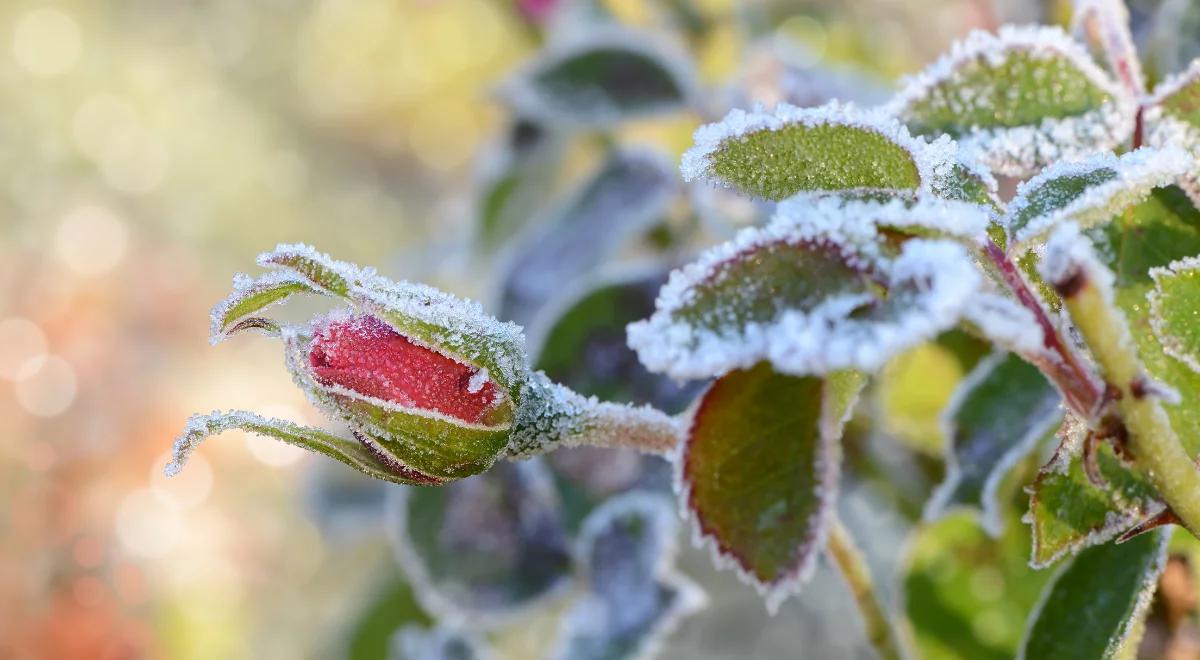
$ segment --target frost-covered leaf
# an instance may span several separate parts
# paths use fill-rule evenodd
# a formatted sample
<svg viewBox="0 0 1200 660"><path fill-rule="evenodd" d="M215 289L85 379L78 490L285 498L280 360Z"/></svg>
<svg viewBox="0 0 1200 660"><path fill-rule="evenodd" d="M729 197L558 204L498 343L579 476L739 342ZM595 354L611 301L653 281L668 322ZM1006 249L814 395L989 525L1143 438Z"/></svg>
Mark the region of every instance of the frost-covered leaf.
<svg viewBox="0 0 1200 660"><path fill-rule="evenodd" d="M932 144L911 137L903 125L880 111L865 111L833 102L822 107L804 109L785 104L778 105L773 112L733 110L721 121L698 128L694 136L695 145L684 154L681 167L685 181L707 180L736 189L751 196L779 201L801 192L872 191L910 195L919 190L930 191L937 172L948 176L953 148L949 141Z"/></svg>
<svg viewBox="0 0 1200 660"><path fill-rule="evenodd" d="M971 506L983 510L983 527L994 536L1000 534L1003 521L996 495L1000 482L1018 461L1035 449L1039 442L1058 427L1062 414L1059 393L1036 367L1009 353L996 353L979 364L960 384L943 418L944 436L948 441L946 449L946 478L928 502L925 513L927 519L937 518L954 507Z"/></svg>
<svg viewBox="0 0 1200 660"><path fill-rule="evenodd" d="M1060 162L1045 169L1037 176L1019 185L1016 196L1008 207L1004 221L1008 229L1010 240L1009 251L1020 253L1044 239L1052 229L1067 221L1073 221L1086 228L1109 220L1126 208L1144 199L1153 189L1171 184L1188 171L1193 159L1180 149L1171 147L1163 149L1144 148L1119 156L1102 154L1077 162Z"/></svg>
<svg viewBox="0 0 1200 660"><path fill-rule="evenodd" d="M584 522L580 538L580 560L586 575L587 590L565 614L550 657L559 660L629 660L652 657L664 639L681 621L704 605L706 597L695 584L672 570L676 516L667 498L639 493L631 493L610 500L592 513Z"/></svg>
<svg viewBox="0 0 1200 660"><path fill-rule="evenodd" d="M537 213L551 194L551 190L560 170L565 141L558 133L533 121L519 119L513 123L502 143L494 145L483 153L479 160L475 206L477 243L485 250L494 249L517 234Z"/></svg>
<svg viewBox="0 0 1200 660"><path fill-rule="evenodd" d="M1159 83L1146 103L1143 116L1145 140L1148 145L1160 147L1173 146L1188 149L1194 160L1185 186L1194 199L1200 199L1200 165L1195 164L1200 156L1200 59L1195 59L1185 71L1168 78Z"/></svg>
<svg viewBox="0 0 1200 660"><path fill-rule="evenodd" d="M312 286L309 280L289 272L275 272L254 279L242 274L235 276L233 292L214 309L211 315L210 341L215 345L237 331L252 328L259 329L277 335L280 327L275 322L253 316L268 307L284 301L293 295L302 293L323 295L322 291Z"/></svg>
<svg viewBox="0 0 1200 660"><path fill-rule="evenodd" d="M1153 288L1152 269L1167 266L1174 261L1200 254L1200 213L1180 188L1169 187L1154 190L1146 200L1126 210L1111 223L1091 232L1099 253L1115 274L1116 302L1129 321L1139 356L1150 376L1180 393L1184 403L1179 405L1163 404L1173 427L1190 456L1200 455L1200 407L1190 404L1200 398L1200 375L1184 363L1167 355L1154 331L1148 297Z"/></svg>
<svg viewBox="0 0 1200 660"><path fill-rule="evenodd" d="M165 475L173 476L181 470L190 455L201 442L211 436L235 429L270 437L292 445L328 456L374 478L401 484L440 484L442 479L402 465L398 466L381 460L368 446L354 440L343 438L322 430L303 426L284 420L265 418L245 411L230 411L191 416L184 430L174 443L172 460L165 468Z"/></svg>
<svg viewBox="0 0 1200 660"><path fill-rule="evenodd" d="M557 297L608 260L634 233L644 230L662 217L675 190L675 175L666 159L655 152L631 150L616 153L599 171L553 211L542 227L531 232L518 243L507 257L506 274L502 277L499 304L501 317L528 324L543 305Z"/></svg>
<svg viewBox="0 0 1200 660"><path fill-rule="evenodd" d="M647 320L629 325L629 342L648 369L682 379L705 378L768 360L779 372L797 375L819 374L845 368L874 371L895 354L957 324L963 307L981 285L981 277L963 247L949 242L917 239L907 241L894 259L881 256L870 219L840 212L826 215L812 214L802 223L779 222L742 231L735 240L707 251L698 261L674 273L658 296L656 312Z"/></svg>
<svg viewBox="0 0 1200 660"><path fill-rule="evenodd" d="M572 561L559 503L552 480L539 458L528 461L499 464L486 473L437 488L394 489L391 495L387 525L398 561L410 579L424 608L440 617L468 616L478 625L499 625L561 591L568 582Z"/></svg>
<svg viewBox="0 0 1200 660"><path fill-rule="evenodd" d="M824 378L788 376L774 372L768 364L760 364L748 370L731 372L714 383L704 394L696 410L679 463L680 492L693 521L697 537L711 548L718 566L734 569L765 596L768 609L773 611L810 576L823 545L832 510L840 468L840 439L842 427L865 379L855 372L837 372Z"/></svg>
<svg viewBox="0 0 1200 660"><path fill-rule="evenodd" d="M410 624L398 631L392 639L388 660L492 660L493 654L483 639L462 627L448 625L443 623L431 628Z"/></svg>
<svg viewBox="0 0 1200 660"><path fill-rule="evenodd" d="M1172 262L1168 267L1149 270L1156 286L1149 296L1151 325L1165 352L1169 355L1183 362L1196 371L1200 371L1200 324L1196 324L1200 316L1200 279L1196 278L1200 270L1200 258L1193 257Z"/></svg>
<svg viewBox="0 0 1200 660"><path fill-rule="evenodd" d="M1130 16L1124 0L1074 0L1074 12L1072 18L1073 31L1077 34L1082 34L1102 53L1110 71L1122 84L1129 95L1139 99L1146 94L1145 80L1140 59L1134 43L1130 28Z"/></svg>
<svg viewBox="0 0 1200 660"><path fill-rule="evenodd" d="M607 127L624 120L678 110L684 107L693 95L694 75L688 58L664 46L662 40L649 35L608 27L590 27L547 47L502 87L501 93L505 100L522 115L549 123L580 127Z"/></svg>
<svg viewBox="0 0 1200 660"><path fill-rule="evenodd" d="M1133 538L1121 544L1106 544L1084 550L1063 566L1048 585L1028 627L1019 657L1023 660L1087 660L1135 657L1141 634L1137 632L1149 608L1166 560L1168 534L1161 530Z"/></svg>
<svg viewBox="0 0 1200 660"><path fill-rule="evenodd" d="M996 172L1010 176L1030 176L1043 166L1062 160L1079 158L1098 151L1106 151L1126 140L1134 125L1134 100L1092 61L1085 49L1058 28L1005 26L995 35L977 30L953 46L950 52L907 82L888 108L916 134L926 136L949 135L958 140L960 147Z"/></svg>
<svg viewBox="0 0 1200 660"><path fill-rule="evenodd" d="M984 240L991 220L991 214L988 206L967 202L926 197L918 199L889 199L882 201L864 200L834 195L815 197L801 195L778 203L771 224L791 227L820 236L827 234L837 243L840 234L854 241L869 241L874 232L930 238L954 238L972 246L977 245Z"/></svg>
<svg viewBox="0 0 1200 660"><path fill-rule="evenodd" d="M625 343L625 326L653 314L655 296L666 280L666 270L657 267L593 283L581 288L579 294L566 297L559 305L546 309L532 333L534 343L540 341L535 366L552 379L581 393L608 401L644 402L671 413L680 411L692 401L699 390L699 384L683 384L666 377L649 373Z"/></svg>
<svg viewBox="0 0 1200 660"><path fill-rule="evenodd" d="M1037 570L1028 565L1029 531L1014 519L1007 520L1000 538L989 537L967 514L953 514L943 519L917 528L905 550L903 576L905 611L912 625L919 658L926 660L1011 660L1019 649L1025 624L1051 574Z"/></svg>
<svg viewBox="0 0 1200 660"><path fill-rule="evenodd" d="M1083 454L1084 429L1065 429L1062 443L1049 463L1041 469L1030 489L1031 498L1027 521L1032 525L1033 545L1031 564L1036 567L1043 567L1086 547L1110 541L1136 524L1161 512L1164 508L1150 482L1130 469L1114 453L1109 442L1100 443L1094 456L1098 475L1104 485L1096 485L1088 476Z"/></svg>

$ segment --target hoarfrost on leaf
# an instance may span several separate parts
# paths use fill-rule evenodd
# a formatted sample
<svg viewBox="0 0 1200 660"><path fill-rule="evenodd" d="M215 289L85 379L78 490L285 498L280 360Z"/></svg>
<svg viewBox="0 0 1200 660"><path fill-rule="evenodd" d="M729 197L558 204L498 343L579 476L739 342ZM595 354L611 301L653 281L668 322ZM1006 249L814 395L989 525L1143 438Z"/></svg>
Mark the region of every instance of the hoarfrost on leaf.
<svg viewBox="0 0 1200 660"><path fill-rule="evenodd" d="M1180 147L1189 151L1193 159L1189 174L1182 183L1194 202L1200 201L1200 165L1195 164L1200 160L1200 57L1192 62L1186 70L1167 78L1157 85L1152 95L1145 103L1143 114L1145 140L1148 145L1159 147Z"/></svg>
<svg viewBox="0 0 1200 660"><path fill-rule="evenodd" d="M1200 326L1195 322L1200 313L1200 256L1175 261L1165 267L1151 268L1149 273L1154 282L1154 288L1148 296L1150 324L1164 351L1172 357L1188 365L1193 371L1200 372Z"/></svg>
<svg viewBox="0 0 1200 660"><path fill-rule="evenodd" d="M742 231L735 240L707 251L699 260L673 273L659 295L655 313L647 320L629 325L628 342L648 369L680 379L708 378L768 360L778 372L796 375L821 374L845 368L874 371L896 353L956 324L969 300L980 290L981 276L963 247L946 241L915 239L906 242L895 259L880 255L880 244L869 242L875 226L868 218L841 213L825 215L816 212L807 217Z"/></svg>
<svg viewBox="0 0 1200 660"><path fill-rule="evenodd" d="M1139 99L1146 94L1145 79L1141 64L1130 29L1130 16L1124 0L1073 0L1072 31L1077 35L1083 35L1096 44L1097 49L1103 53L1110 70L1124 86L1128 94Z"/></svg>
<svg viewBox="0 0 1200 660"><path fill-rule="evenodd" d="M1005 26L996 34L974 31L921 73L906 79L900 92L887 107L891 114L903 120L916 135L949 135L959 141L960 147L1000 174L1022 177L1058 160L1080 158L1099 150L1108 150L1125 141L1133 129L1136 101L1092 61L1085 48L1058 28L1033 26Z"/></svg>
<svg viewBox="0 0 1200 660"><path fill-rule="evenodd" d="M1019 253L1038 243L1055 227L1067 221L1074 221L1086 228L1109 220L1123 209L1144 199L1152 189L1173 183L1192 167L1192 158L1181 149L1170 147L1159 149L1145 147L1123 155L1101 154L1079 161L1058 163L1045 169L1037 176L1019 185L1016 196L1008 207L1004 221L1012 241L1010 251Z"/></svg>
<svg viewBox="0 0 1200 660"><path fill-rule="evenodd" d="M801 192L876 191L894 194L930 193L938 175L948 175L952 163L946 159L950 150L945 143L932 147L922 139L912 137L904 126L890 116L878 110L863 110L834 101L818 108L799 108L781 102L771 113L759 106L749 112L734 108L722 121L701 126L694 134L695 145L684 154L681 167L685 181L705 180L734 188L750 196L779 201Z"/></svg>

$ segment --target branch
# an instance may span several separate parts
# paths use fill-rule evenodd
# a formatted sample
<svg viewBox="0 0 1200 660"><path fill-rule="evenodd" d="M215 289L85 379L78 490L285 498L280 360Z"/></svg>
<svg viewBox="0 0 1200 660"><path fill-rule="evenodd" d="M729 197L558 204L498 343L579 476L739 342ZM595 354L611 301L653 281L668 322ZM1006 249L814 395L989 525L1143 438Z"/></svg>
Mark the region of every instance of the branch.
<svg viewBox="0 0 1200 660"><path fill-rule="evenodd" d="M827 546L827 550L841 571L851 590L863 620L869 642L883 660L900 660L911 656L903 650L885 608L878 597L865 559L841 521L835 518L831 524Z"/></svg>

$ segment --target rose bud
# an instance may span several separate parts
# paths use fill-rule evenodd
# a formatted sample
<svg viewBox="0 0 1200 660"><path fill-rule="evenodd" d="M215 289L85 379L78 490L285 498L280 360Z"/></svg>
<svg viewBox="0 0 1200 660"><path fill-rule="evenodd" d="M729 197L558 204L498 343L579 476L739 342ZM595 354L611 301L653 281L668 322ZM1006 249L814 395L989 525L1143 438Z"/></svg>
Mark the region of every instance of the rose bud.
<svg viewBox="0 0 1200 660"><path fill-rule="evenodd" d="M601 402L577 394L526 367L522 329L487 316L478 305L422 285L391 281L303 246L283 246L259 257L259 264L276 271L256 279L238 275L233 294L214 309L212 323L214 344L241 330L256 329L283 339L288 370L315 406L348 428L350 437L242 412L194 416L177 442L168 475L178 471L194 447L207 436L232 428L256 432L327 455L377 478L409 484L438 484L483 472L501 456L526 457L566 444L622 445L660 453L674 447L681 431L677 421L656 410ZM305 327L283 325L260 315L264 309L299 292L341 298L352 306L317 318Z"/></svg>

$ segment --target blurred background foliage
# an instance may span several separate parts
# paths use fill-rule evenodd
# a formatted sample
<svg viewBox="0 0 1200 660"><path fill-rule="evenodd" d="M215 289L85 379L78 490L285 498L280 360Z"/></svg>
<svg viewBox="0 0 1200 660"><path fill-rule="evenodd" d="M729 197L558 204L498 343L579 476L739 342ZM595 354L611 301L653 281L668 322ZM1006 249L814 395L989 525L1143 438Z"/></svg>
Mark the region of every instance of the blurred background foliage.
<svg viewBox="0 0 1200 660"><path fill-rule="evenodd" d="M0 5L0 536L0 658L380 658L399 623L427 621L388 548L380 487L279 444L233 435L208 445L174 481L161 478L171 439L191 411L242 407L307 423L321 423L286 377L274 343L252 338L212 349L206 344L207 310L226 293L231 275L278 242L308 241L341 258L490 302L504 255L478 242L479 181L488 178L488 157L510 139L509 115L495 94L504 77L538 48L549 0L212 0L200 3L149 0L11 0ZM979 349L950 338L897 359L872 401L891 421L892 437L850 436L844 519L868 534L865 545L897 608L907 606L928 657L1007 657L1019 639L1026 613L1047 575L1026 568L1027 531L1013 516L1004 538L989 540L965 514L919 528L899 555L941 470L937 415L959 378L980 358ZM869 102L884 98L897 74L915 71L971 29L1012 21L1062 22L1067 3L1029 0L607 0L598 4L622 23L648 31L682 33L712 103L778 102L780 69L798 78L793 90L820 104L831 92ZM867 657L844 585L824 568L803 595L770 619L757 596L683 541L681 568L707 588L712 603L672 638L664 657L692 658ZM603 396L686 405L692 391L641 389L606 357L623 346L622 317L589 345L569 319L545 334L544 368ZM1173 35L1200 32L1200 13L1175 0L1134 2L1135 27L1153 70L1177 70L1198 53L1197 43ZM621 125L612 138L622 146L654 146L677 162L701 116L679 113ZM548 199L584 178L603 153L595 139L568 143L539 196ZM523 658L554 622L536 621L492 635L504 657ZM648 304L661 273L640 273L646 292L598 292L591 303L613 313ZM588 461L567 455L555 459L556 474L571 474ZM670 210L658 238L694 220ZM585 506L586 494L566 493L566 508ZM701 222L700 243L723 231ZM1013 486L1014 512L1024 507L1023 495ZM1171 603L1155 615L1168 622Z"/></svg>

